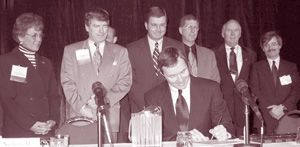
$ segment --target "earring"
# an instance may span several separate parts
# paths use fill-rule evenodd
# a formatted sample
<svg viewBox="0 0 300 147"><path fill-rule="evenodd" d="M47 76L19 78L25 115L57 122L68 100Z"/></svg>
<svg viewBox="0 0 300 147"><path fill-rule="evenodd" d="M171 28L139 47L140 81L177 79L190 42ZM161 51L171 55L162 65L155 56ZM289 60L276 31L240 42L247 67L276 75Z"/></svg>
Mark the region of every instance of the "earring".
<svg viewBox="0 0 300 147"><path fill-rule="evenodd" d="M19 44L22 45L23 43L21 40Z"/></svg>

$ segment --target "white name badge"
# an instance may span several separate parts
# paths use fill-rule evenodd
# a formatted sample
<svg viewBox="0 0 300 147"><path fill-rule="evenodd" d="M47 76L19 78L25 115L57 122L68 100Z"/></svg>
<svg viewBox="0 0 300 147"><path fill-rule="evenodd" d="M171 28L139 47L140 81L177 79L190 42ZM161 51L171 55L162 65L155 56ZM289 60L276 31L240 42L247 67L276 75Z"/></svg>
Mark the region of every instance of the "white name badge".
<svg viewBox="0 0 300 147"><path fill-rule="evenodd" d="M291 79L290 75L283 75L285 76L281 76L280 79L279 77L281 85L287 85L292 83L292 79Z"/></svg>
<svg viewBox="0 0 300 147"><path fill-rule="evenodd" d="M3 147L40 147L40 138L0 138L0 146Z"/></svg>
<svg viewBox="0 0 300 147"><path fill-rule="evenodd" d="M10 79L12 81L26 83L27 71L28 67L24 67L15 65L12 65L12 67Z"/></svg>
<svg viewBox="0 0 300 147"><path fill-rule="evenodd" d="M80 50L76 50L76 59L79 65L81 65L86 64L91 62L89 51L89 49L78 49Z"/></svg>

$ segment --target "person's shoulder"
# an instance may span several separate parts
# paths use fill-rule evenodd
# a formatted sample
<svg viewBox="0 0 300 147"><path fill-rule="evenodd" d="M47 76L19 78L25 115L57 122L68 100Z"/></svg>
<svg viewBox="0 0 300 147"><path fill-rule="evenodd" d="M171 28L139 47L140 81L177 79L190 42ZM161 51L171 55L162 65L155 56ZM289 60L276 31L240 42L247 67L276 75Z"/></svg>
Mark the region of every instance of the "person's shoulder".
<svg viewBox="0 0 300 147"><path fill-rule="evenodd" d="M183 43L175 39L165 36L163 38L163 42L165 43L169 43L177 46L179 45L183 45L181 44Z"/></svg>
<svg viewBox="0 0 300 147"><path fill-rule="evenodd" d="M163 82L159 84L151 89L145 92L145 95L161 95L161 91L164 91L165 88L168 88L168 82L167 81L163 81Z"/></svg>
<svg viewBox="0 0 300 147"><path fill-rule="evenodd" d="M296 66L298 66L293 62L282 59L280 59L281 64L282 64L293 67Z"/></svg>
<svg viewBox="0 0 300 147"><path fill-rule="evenodd" d="M9 60L13 58L17 58L16 55L18 51L17 47L11 50L11 51L4 54L0 55L0 60L5 60L3 61L8 60ZM2 62L0 63L4 63L6 62Z"/></svg>
<svg viewBox="0 0 300 147"><path fill-rule="evenodd" d="M240 45L241 49L244 51L245 51L250 54L255 55L256 55L256 52L252 49L251 48Z"/></svg>
<svg viewBox="0 0 300 147"><path fill-rule="evenodd" d="M209 87L214 87L219 86L219 83L213 80L207 79L204 78L191 76L191 82L194 84L196 84L200 86Z"/></svg>
<svg viewBox="0 0 300 147"><path fill-rule="evenodd" d="M144 38L141 38L135 41L128 43L126 46L127 49L134 48L138 46L147 41L147 37L142 37Z"/></svg>
<svg viewBox="0 0 300 147"><path fill-rule="evenodd" d="M66 50L68 48L75 48L82 47L84 43L86 40L82 40L84 41L81 41L69 44L65 46Z"/></svg>
<svg viewBox="0 0 300 147"><path fill-rule="evenodd" d="M214 55L214 51L213 50L206 47L200 46L201 45L196 45L197 50L198 50L202 51L200 52L206 55Z"/></svg>

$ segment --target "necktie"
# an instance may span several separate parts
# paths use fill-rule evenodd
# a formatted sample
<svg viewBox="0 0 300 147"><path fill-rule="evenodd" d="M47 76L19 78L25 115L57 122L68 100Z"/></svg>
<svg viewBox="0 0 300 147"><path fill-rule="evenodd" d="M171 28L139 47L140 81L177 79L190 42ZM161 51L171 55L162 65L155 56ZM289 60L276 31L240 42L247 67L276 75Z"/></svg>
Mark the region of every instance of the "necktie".
<svg viewBox="0 0 300 147"><path fill-rule="evenodd" d="M178 97L176 103L176 118L178 123L181 130L182 131L188 131L189 114L189 112L187 104L183 96L182 95L182 90L178 90Z"/></svg>
<svg viewBox="0 0 300 147"><path fill-rule="evenodd" d="M158 76L159 71L158 68L158 64L157 60L158 62L159 52L158 48L158 44L156 41L155 45L155 49L153 53L153 58L152 56L154 63L154 67L156 76Z"/></svg>
<svg viewBox="0 0 300 147"><path fill-rule="evenodd" d="M237 77L238 72L236 59L236 55L234 51L235 48L233 47L231 48L229 49L231 49L229 61L230 63L230 72L231 74L235 74Z"/></svg>
<svg viewBox="0 0 300 147"><path fill-rule="evenodd" d="M193 53L191 48L189 48L188 59L191 66L191 70L190 70L192 75L196 77L197 77L197 62L195 57Z"/></svg>
<svg viewBox="0 0 300 147"><path fill-rule="evenodd" d="M277 68L275 64L277 62L273 61L272 68L272 73L275 86L276 86L277 78Z"/></svg>
<svg viewBox="0 0 300 147"><path fill-rule="evenodd" d="M100 52L99 45L99 44L94 43L94 44L96 47L96 51L94 53L94 66L97 73L97 75L100 71L100 66L102 62L102 56Z"/></svg>

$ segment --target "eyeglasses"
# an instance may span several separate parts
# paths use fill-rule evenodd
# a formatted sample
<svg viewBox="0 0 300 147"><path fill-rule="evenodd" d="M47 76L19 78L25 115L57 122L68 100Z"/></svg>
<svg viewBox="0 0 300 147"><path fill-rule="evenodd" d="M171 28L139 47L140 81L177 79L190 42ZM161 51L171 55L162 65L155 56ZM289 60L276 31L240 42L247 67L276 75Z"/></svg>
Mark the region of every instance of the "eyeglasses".
<svg viewBox="0 0 300 147"><path fill-rule="evenodd" d="M191 29L198 30L199 30L199 27L195 26L187 25L189 26L183 26L183 28L193 30Z"/></svg>
<svg viewBox="0 0 300 147"><path fill-rule="evenodd" d="M268 48L271 47L277 47L279 45L278 42L273 42L269 44L267 43L264 44L264 47Z"/></svg>
<svg viewBox="0 0 300 147"><path fill-rule="evenodd" d="M44 34L40 34L34 33L36 34L25 34L28 35L34 39L35 41L37 38L38 37L42 39L44 36Z"/></svg>

